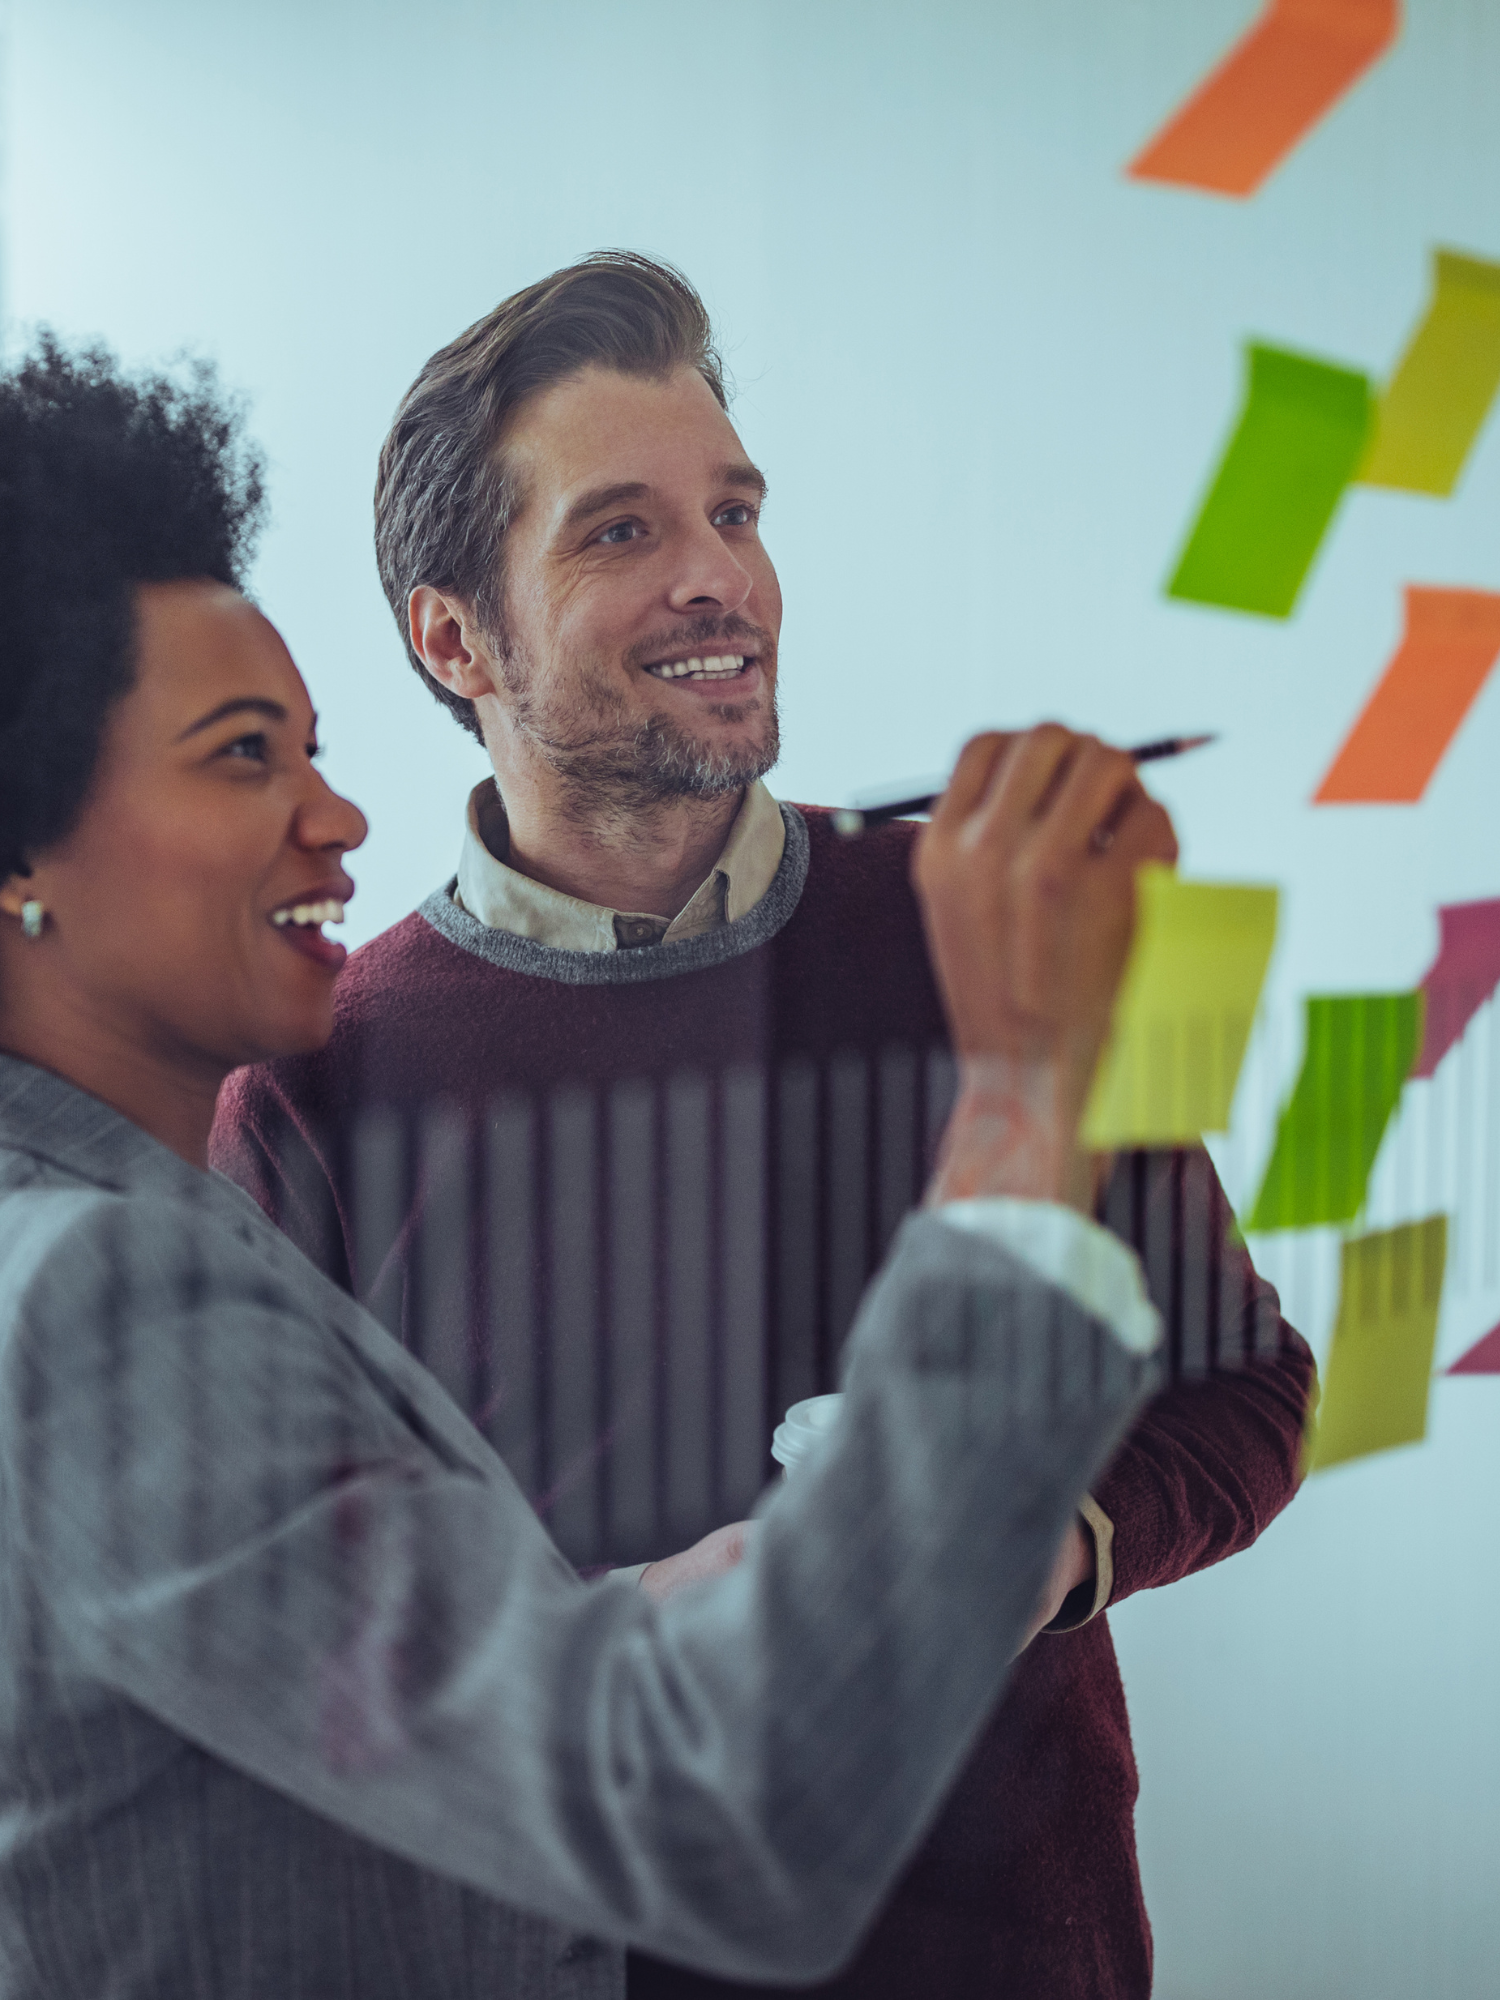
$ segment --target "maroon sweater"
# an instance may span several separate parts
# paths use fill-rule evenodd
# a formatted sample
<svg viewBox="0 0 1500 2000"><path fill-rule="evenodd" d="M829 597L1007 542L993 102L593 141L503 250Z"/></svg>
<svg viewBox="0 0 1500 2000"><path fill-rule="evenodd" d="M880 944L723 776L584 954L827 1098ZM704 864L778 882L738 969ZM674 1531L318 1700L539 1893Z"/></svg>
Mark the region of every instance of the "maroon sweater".
<svg viewBox="0 0 1500 2000"><path fill-rule="evenodd" d="M367 1301L484 1427L579 1564L661 1555L747 1508L769 1471L768 1430L791 1400L836 1385L839 1347L866 1277L920 1183L952 1089L942 1018L907 877L909 826L840 842L821 810L787 811L787 851L771 891L745 919L689 942L607 954L565 953L483 928L440 894L353 956L339 984L333 1040L318 1054L236 1074L223 1092L213 1155L328 1272ZM1122 1687L1105 1618L1033 1642L948 1801L851 1968L821 1992L865 2000L996 1994L1134 2000L1150 1992L1150 1939L1134 1850L1136 1775ZM1313 1363L1249 1261L1205 1154L1121 1155L1100 1213L1138 1251L1167 1327L1173 1376L1095 1489L1114 1526L1112 1601L1192 1572L1248 1545L1290 1498ZM633 2000L751 1991L633 1956Z"/></svg>

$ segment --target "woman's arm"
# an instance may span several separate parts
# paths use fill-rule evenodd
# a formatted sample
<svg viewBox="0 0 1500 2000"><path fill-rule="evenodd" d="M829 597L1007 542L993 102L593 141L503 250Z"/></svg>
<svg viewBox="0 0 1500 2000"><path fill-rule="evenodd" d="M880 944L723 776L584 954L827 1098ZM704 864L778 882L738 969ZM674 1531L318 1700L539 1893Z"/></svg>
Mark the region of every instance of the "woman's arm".
<svg viewBox="0 0 1500 2000"><path fill-rule="evenodd" d="M851 1948L992 1705L1078 1494L1119 1437L1150 1379L1150 1360L994 1236L929 1214L911 1220L853 1335L846 1410L826 1456L772 1502L741 1568L656 1609L638 1589L579 1583L494 1455L415 1365L233 1193L210 1184L206 1203L99 1196L80 1205L6 1311L0 1459L18 1548L60 1635L59 1672L95 1677L249 1778L397 1854L557 1921L739 1977L817 1977ZM1127 1320L1136 1268L1100 1231Z"/></svg>

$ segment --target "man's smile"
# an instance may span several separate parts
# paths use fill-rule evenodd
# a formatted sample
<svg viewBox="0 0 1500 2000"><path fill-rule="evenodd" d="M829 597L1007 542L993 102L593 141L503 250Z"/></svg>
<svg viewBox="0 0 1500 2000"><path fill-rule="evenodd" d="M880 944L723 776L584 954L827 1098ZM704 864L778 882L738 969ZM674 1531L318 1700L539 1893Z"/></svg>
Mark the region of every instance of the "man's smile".
<svg viewBox="0 0 1500 2000"><path fill-rule="evenodd" d="M756 662L754 655L691 656L685 659L660 661L646 666L645 671L662 680L689 679L695 681L720 682L733 679L743 673L747 665L754 667Z"/></svg>

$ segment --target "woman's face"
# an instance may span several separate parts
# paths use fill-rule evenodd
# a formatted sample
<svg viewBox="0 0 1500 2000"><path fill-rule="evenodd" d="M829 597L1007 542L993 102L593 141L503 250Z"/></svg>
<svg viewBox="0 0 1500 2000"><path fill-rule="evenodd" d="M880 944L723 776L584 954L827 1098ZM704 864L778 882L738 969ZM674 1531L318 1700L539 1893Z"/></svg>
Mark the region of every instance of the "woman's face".
<svg viewBox="0 0 1500 2000"><path fill-rule="evenodd" d="M136 684L110 714L92 792L74 832L38 860L25 889L45 904L48 929L37 947L58 953L57 970L87 1016L145 1053L213 1068L319 1047L331 1031L333 986L346 954L310 917L338 917L354 886L339 864L367 833L363 814L331 790L315 767L315 718L304 684L275 628L236 592L217 584L197 581L144 586L137 593L138 673Z"/></svg>

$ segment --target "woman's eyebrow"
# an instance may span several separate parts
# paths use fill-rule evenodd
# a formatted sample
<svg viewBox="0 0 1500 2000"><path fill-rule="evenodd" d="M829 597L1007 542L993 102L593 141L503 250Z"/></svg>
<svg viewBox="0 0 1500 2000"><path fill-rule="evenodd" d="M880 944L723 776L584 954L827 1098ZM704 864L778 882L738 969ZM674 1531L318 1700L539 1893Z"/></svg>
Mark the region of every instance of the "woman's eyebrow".
<svg viewBox="0 0 1500 2000"><path fill-rule="evenodd" d="M283 705L271 699L260 697L239 697L225 701L193 723L174 740L179 743L237 712L246 711L261 715L278 722L285 722L288 718L288 711Z"/></svg>

